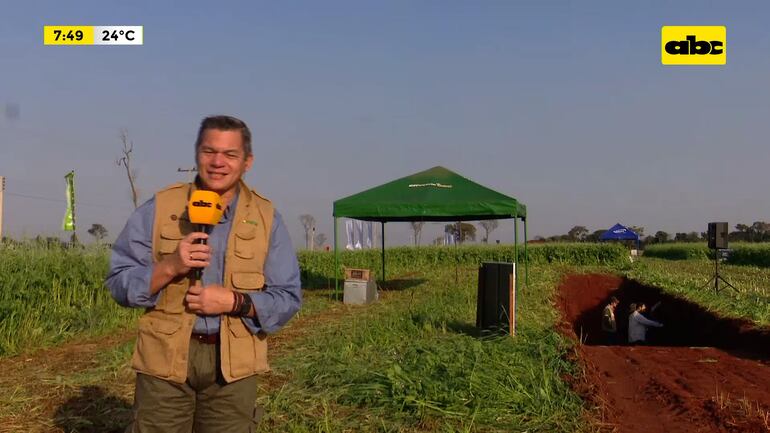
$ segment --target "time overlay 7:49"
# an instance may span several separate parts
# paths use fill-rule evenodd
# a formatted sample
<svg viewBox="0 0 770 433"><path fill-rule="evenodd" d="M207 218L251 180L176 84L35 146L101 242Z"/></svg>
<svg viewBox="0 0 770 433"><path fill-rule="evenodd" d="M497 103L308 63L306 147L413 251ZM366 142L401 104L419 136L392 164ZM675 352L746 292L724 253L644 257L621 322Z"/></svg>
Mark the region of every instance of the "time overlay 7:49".
<svg viewBox="0 0 770 433"><path fill-rule="evenodd" d="M76 26L54 25L46 25L44 28L44 45L143 45L143 26Z"/></svg>

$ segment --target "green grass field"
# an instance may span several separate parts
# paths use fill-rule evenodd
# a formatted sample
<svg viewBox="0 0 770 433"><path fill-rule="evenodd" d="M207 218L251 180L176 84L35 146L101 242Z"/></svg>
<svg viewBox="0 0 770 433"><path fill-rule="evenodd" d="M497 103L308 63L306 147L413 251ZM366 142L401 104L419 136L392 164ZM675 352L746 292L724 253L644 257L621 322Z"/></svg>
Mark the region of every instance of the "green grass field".
<svg viewBox="0 0 770 433"><path fill-rule="evenodd" d="M409 275L424 282L400 291L382 292L381 302L368 307L350 307L355 313L336 321L326 321L292 345L274 364L275 374L282 378L280 387L266 386L261 401L268 414L259 431L314 432L355 431L359 432L464 431L504 432L517 431L592 431L583 417L583 403L562 378L567 375L579 374L567 359L571 344L553 329L557 315L550 302L550 296L559 279L559 272L552 267L537 265L532 270L530 285L519 292L519 326L517 336L479 336L475 329L476 267L462 267L457 285L453 267L445 267Z"/></svg>
<svg viewBox="0 0 770 433"><path fill-rule="evenodd" d="M479 261L509 259L513 249L501 247L425 248L401 248L388 251L388 276L398 281L397 290L381 291L381 301L366 307L343 306L328 287L334 262L329 253L300 253L303 275L321 288L305 291L305 302L298 316L277 336L271 362L274 371L262 381L259 402L267 409L259 432L581 432L597 431L591 417L594 410L573 391L565 378L583 374L570 358L574 345L553 329L559 318L551 302L560 280L566 273L599 272L622 274L694 301L726 316L746 318L764 326L770 323L768 288L770 268L725 265L722 272L741 292L701 289L714 270L709 260L669 260L646 258L631 265L622 247L562 244L530 248L529 286L522 285L518 294L518 331L516 337L480 335L475 328L477 268ZM33 351L72 339L134 329L138 312L118 307L102 284L107 265L107 251L98 249L72 250L16 247L4 250L0 274L0 335L4 356ZM91 409L96 414L120 414L106 420L105 429L118 429L125 421L133 380L128 364L133 344L129 342L101 348L82 369L53 374L43 382L61 388L53 394L39 393L39 388L18 383L14 389L0 389L0 419L24 419L44 399L63 398L86 385L104 390L123 406ZM378 251L344 254L342 266L379 268Z"/></svg>
<svg viewBox="0 0 770 433"><path fill-rule="evenodd" d="M669 292L706 307L710 310L724 316L746 319L764 327L770 325L770 268L762 267L724 264L720 266L720 274L739 290L723 286L717 294L712 283L707 285L715 270L713 262L706 260L692 260L676 261L653 258L646 258L625 272L626 276L648 285L660 287Z"/></svg>
<svg viewBox="0 0 770 433"><path fill-rule="evenodd" d="M15 354L28 349L60 343L74 336L83 337L105 333L133 322L140 312L122 308L115 303L103 284L108 266L108 250L99 246L67 249L30 243L22 245L0 244L0 339L0 356Z"/></svg>
<svg viewBox="0 0 770 433"><path fill-rule="evenodd" d="M705 243L668 243L662 244L651 245L646 248L644 254L647 257L674 260L713 260L713 250L710 250ZM725 262L729 264L760 267L770 267L770 243L756 243L736 242L729 245L731 251Z"/></svg>

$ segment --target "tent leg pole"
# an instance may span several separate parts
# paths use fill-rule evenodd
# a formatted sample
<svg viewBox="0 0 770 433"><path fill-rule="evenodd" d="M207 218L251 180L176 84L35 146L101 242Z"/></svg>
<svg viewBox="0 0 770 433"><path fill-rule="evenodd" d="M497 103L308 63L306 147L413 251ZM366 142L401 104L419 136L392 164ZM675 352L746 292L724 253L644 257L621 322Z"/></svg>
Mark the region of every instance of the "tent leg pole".
<svg viewBox="0 0 770 433"><path fill-rule="evenodd" d="M518 224L518 218L514 218L514 267L515 285L514 289L518 292L518 287L519 283L518 278Z"/></svg>
<svg viewBox="0 0 770 433"><path fill-rule="evenodd" d="M334 226L333 230L334 234L334 266L335 272L334 270L335 286L335 295L336 299L339 299L339 275L338 271L339 267L339 261L338 244L337 240L338 234L337 236L338 228L337 219L335 216L334 221Z"/></svg>
<svg viewBox="0 0 770 433"><path fill-rule="evenodd" d="M525 217L521 220L523 221L524 233L524 255L525 277L525 284L528 288L529 281L528 280L528 264L527 241L527 221Z"/></svg>
<svg viewBox="0 0 770 433"><path fill-rule="evenodd" d="M458 221L457 224L458 238L455 243L455 271L456 269L455 278L455 284L459 286L459 262L458 245L462 240L462 231L461 222Z"/></svg>
<svg viewBox="0 0 770 433"><path fill-rule="evenodd" d="M384 287L386 279L385 268L385 233L384 226L385 222L383 220L381 223L381 254L382 276L382 286Z"/></svg>

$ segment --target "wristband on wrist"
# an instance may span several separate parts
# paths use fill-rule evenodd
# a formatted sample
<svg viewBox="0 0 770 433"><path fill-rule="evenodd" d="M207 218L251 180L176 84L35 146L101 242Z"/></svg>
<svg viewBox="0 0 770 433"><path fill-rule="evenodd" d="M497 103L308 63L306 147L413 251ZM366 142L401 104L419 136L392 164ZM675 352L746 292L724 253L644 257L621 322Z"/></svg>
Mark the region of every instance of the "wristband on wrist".
<svg viewBox="0 0 770 433"><path fill-rule="evenodd" d="M233 291L233 306L229 314L230 315L237 315L239 312L241 307L242 301L242 296L239 292Z"/></svg>
<svg viewBox="0 0 770 433"><path fill-rule="evenodd" d="M253 303L251 297L245 294L239 293L242 300L238 314L238 315L242 317L246 317L250 314Z"/></svg>

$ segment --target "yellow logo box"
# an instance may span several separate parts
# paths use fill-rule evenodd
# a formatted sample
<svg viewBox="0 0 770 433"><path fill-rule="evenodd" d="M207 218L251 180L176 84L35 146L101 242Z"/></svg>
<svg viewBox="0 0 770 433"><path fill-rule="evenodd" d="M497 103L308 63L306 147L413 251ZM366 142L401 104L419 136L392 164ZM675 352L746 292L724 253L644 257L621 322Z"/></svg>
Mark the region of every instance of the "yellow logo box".
<svg viewBox="0 0 770 433"><path fill-rule="evenodd" d="M661 60L663 65L726 65L726 26L663 26L661 30Z"/></svg>

